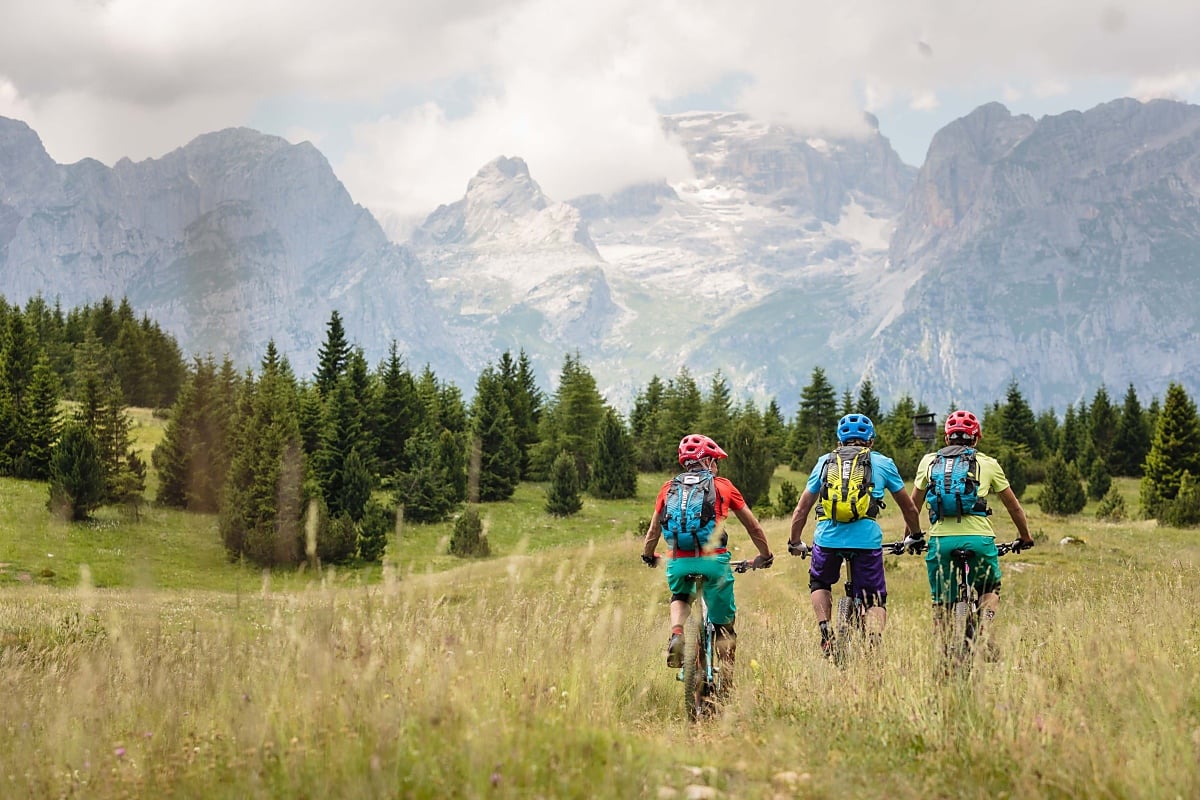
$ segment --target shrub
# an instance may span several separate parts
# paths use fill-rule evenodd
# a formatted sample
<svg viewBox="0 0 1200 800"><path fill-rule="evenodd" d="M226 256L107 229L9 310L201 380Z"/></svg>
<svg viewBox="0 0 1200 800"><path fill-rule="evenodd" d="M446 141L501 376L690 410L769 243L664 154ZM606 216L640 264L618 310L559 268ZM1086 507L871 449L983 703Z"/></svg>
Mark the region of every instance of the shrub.
<svg viewBox="0 0 1200 800"><path fill-rule="evenodd" d="M1186 471L1182 475L1179 491L1173 499L1162 501L1158 518L1160 523L1174 527L1195 527L1200 525L1200 481L1193 477L1190 472Z"/></svg>
<svg viewBox="0 0 1200 800"><path fill-rule="evenodd" d="M800 493L796 485L786 479L781 482L778 500L776 501L775 508L776 515L783 518L787 518L791 516L799 500Z"/></svg>
<svg viewBox="0 0 1200 800"><path fill-rule="evenodd" d="M562 451L553 462L551 470L552 475L545 509L551 514L557 516L571 516L582 508L579 474L575 464L575 458L570 452Z"/></svg>
<svg viewBox="0 0 1200 800"><path fill-rule="evenodd" d="M1064 516L1081 512L1086 504L1086 498L1082 482L1076 470L1065 463L1059 455L1052 457L1048 465L1046 479L1038 498L1039 505L1043 512L1057 516Z"/></svg>
<svg viewBox="0 0 1200 800"><path fill-rule="evenodd" d="M1098 457L1093 460L1087 476L1087 495L1090 499L1099 500L1107 494L1112 484L1112 479L1104 460Z"/></svg>
<svg viewBox="0 0 1200 800"><path fill-rule="evenodd" d="M1116 522L1126 520L1128 516L1124 500L1117 487L1114 485L1109 488L1099 504L1096 513L1097 518L1105 521Z"/></svg>
<svg viewBox="0 0 1200 800"><path fill-rule="evenodd" d="M473 507L468 507L456 520L449 545L450 554L460 557L484 557L490 555L490 546L477 510Z"/></svg>

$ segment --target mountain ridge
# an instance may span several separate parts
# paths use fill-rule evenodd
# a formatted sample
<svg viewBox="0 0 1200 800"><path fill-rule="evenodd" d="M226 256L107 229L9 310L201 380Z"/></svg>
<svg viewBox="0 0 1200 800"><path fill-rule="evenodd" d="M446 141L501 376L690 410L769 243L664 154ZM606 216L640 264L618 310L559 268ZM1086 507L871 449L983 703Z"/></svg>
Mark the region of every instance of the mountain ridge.
<svg viewBox="0 0 1200 800"><path fill-rule="evenodd" d="M252 365L271 337L302 374L311 371L330 311L340 311L350 338L377 360L394 338L412 365L426 363L470 392L478 370L505 350L526 349L547 384L567 352L579 352L610 401L624 407L653 374L670 379L682 366L702 377L719 370L743 395L793 408L815 365L840 389L854 391L868 377L886 402L908 394L937 408L994 401L1015 378L1035 405L1063 408L1104 384L1156 395L1172 380L1200 386L1200 350L1194 323L1200 296L1200 106L1120 99L1080 112L1034 118L988 103L939 130L920 169L905 165L876 126L865 138L833 139L765 123L733 112L697 112L663 117L664 130L685 148L694 173L686 180L633 185L615 193L558 200L546 196L520 156L499 156L478 169L459 201L434 209L403 244L389 241L378 220L350 196L318 149L243 128L209 132L157 160L55 164L27 124L0 118L0 292L13 301L42 293L71 305L122 294L176 335L187 352L228 352Z"/></svg>

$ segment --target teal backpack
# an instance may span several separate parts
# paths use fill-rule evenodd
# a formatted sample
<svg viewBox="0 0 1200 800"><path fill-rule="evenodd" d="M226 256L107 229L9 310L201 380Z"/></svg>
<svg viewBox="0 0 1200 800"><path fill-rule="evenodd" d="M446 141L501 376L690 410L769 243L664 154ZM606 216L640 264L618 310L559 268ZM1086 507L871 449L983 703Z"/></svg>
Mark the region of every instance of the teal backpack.
<svg viewBox="0 0 1200 800"><path fill-rule="evenodd" d="M675 550L699 551L707 544L716 526L716 496L713 473L703 470L695 472L684 472L672 478L660 518L667 543Z"/></svg>
<svg viewBox="0 0 1200 800"><path fill-rule="evenodd" d="M960 522L964 516L989 516L992 512L985 499L979 496L979 467L974 448L953 444L938 451L929 468L926 498L931 524L952 516Z"/></svg>

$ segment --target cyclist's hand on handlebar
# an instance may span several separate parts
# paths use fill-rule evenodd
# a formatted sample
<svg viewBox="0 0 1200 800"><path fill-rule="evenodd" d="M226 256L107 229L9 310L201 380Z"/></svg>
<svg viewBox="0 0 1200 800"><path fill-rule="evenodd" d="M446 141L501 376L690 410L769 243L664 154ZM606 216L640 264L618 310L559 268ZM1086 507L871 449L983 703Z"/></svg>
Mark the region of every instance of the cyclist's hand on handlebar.
<svg viewBox="0 0 1200 800"><path fill-rule="evenodd" d="M644 564L650 568L656 568L659 564L662 558L658 554L648 555L643 554L641 558Z"/></svg>
<svg viewBox="0 0 1200 800"><path fill-rule="evenodd" d="M923 531L916 534L906 533L905 537L902 543L904 549L910 554L917 554L925 551L927 547Z"/></svg>
<svg viewBox="0 0 1200 800"><path fill-rule="evenodd" d="M807 558L811 552L811 547L802 541L798 543L788 542L788 553L794 556L799 556L803 558Z"/></svg>
<svg viewBox="0 0 1200 800"><path fill-rule="evenodd" d="M769 554L765 556L758 554L753 561L753 569L767 569L771 567L774 560L774 554Z"/></svg>
<svg viewBox="0 0 1200 800"><path fill-rule="evenodd" d="M1031 548L1035 546L1035 541L1032 539L1026 540L1018 539L1013 545L1013 552L1020 552Z"/></svg>

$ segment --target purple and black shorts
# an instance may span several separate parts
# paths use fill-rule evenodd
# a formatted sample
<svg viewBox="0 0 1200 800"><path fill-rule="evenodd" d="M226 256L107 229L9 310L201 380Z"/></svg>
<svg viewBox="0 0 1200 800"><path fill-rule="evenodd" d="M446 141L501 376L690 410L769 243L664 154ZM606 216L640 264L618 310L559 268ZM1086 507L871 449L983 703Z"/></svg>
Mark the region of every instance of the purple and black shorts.
<svg viewBox="0 0 1200 800"><path fill-rule="evenodd" d="M848 593L852 596L861 598L866 605L883 607L886 603L887 590L884 572L883 549L822 548L819 544L812 548L809 590L831 590L834 584L839 582L843 562L847 564Z"/></svg>

